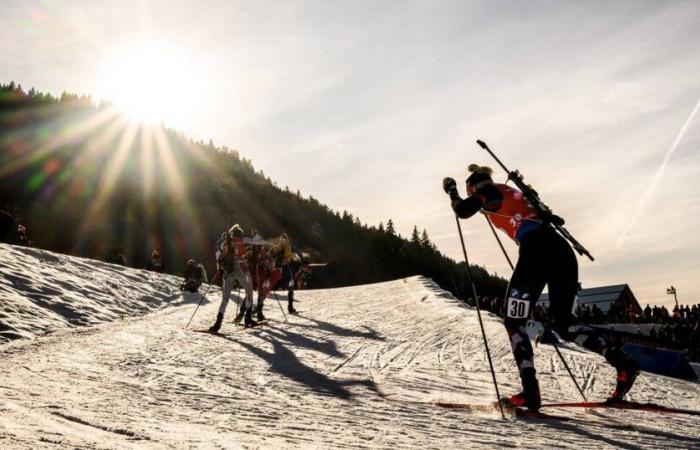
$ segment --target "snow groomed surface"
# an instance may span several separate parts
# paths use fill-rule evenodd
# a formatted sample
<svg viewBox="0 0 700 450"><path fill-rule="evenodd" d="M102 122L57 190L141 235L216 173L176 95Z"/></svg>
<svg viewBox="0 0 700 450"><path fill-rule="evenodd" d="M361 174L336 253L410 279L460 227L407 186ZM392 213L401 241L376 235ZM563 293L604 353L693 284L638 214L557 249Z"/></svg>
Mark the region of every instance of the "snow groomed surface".
<svg viewBox="0 0 700 450"><path fill-rule="evenodd" d="M274 296L266 302L266 314L272 319L267 327L247 331L231 323L232 309L222 329L223 337L183 330L199 299L171 299L172 289L179 284L175 278L99 263L100 276L120 277L120 290L101 297L73 279L94 277L79 259L56 255L63 269L46 268L44 262L23 264L26 252L3 246L3 286L7 286L6 272L12 268L14 278L36 280L50 272L58 296L78 310L87 304L98 310L128 310L135 298L149 305L149 297L163 299L152 313L104 319L102 324L67 328L56 319L57 331L34 339L18 339L0 346L0 447L7 448L393 448L555 447L602 448L608 447L687 448L700 447L700 418L616 410L548 409L546 413L576 419L565 421L520 417L501 420L497 409L479 406L470 410L439 408L430 402L489 405L495 398L475 313L426 278L418 277L378 284L338 289L297 292L299 315L285 320ZM629 399L689 409L700 409L700 385L642 373ZM561 349L590 400L604 399L612 387L614 374L600 356L566 345ZM536 348L536 361L545 403L580 401L577 392L551 346ZM502 395L519 391L519 383L503 327L495 316L483 314ZM12 303L3 298L3 323L12 323L30 338L51 330L32 330L31 318L8 319L22 299L37 294L35 283L13 283ZM213 287L189 328L206 328L214 319L221 291Z"/></svg>

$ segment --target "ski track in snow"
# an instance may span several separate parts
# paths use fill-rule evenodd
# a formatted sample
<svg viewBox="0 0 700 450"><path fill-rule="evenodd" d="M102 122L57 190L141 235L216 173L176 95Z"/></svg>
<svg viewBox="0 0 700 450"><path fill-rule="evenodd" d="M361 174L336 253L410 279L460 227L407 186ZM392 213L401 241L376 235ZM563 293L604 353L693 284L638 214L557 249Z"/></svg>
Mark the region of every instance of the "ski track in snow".
<svg viewBox="0 0 700 450"><path fill-rule="evenodd" d="M2 245L0 249L0 292L3 304L0 326L6 338L26 337L0 345L0 395L0 448L436 448L511 447L534 448L700 448L700 419L690 416L652 414L632 411L560 409L550 412L578 419L571 422L500 418L499 410L475 412L444 409L424 403L433 401L486 404L496 400L475 311L466 307L426 278L416 277L373 285L297 292L299 314L285 322L274 296L266 301L266 311L272 326L247 331L230 323L235 310L230 306L221 337L183 330L200 298L174 298L180 279L53 253ZM700 409L700 385L643 373L629 396L633 401L650 401L681 408ZM602 358L569 344L560 348L589 399L603 399L612 388L614 373ZM552 347L541 345L535 351L543 398L547 402L579 401L577 391ZM516 392L520 387L505 331L496 316L482 312L502 396ZM191 329L208 328L215 316L221 291L213 287L192 322Z"/></svg>

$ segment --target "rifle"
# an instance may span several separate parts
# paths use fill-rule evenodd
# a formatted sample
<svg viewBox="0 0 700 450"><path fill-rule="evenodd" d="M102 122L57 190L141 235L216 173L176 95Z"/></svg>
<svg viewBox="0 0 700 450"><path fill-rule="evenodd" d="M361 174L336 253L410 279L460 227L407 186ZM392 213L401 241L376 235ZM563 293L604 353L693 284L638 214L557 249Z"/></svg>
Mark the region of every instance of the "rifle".
<svg viewBox="0 0 700 450"><path fill-rule="evenodd" d="M586 255L591 261L595 261L593 257L583 245L578 242L568 231L564 226L565 220L554 214L550 208L544 204L535 190L525 183L523 175L518 170L510 171L491 150L485 142L477 139L476 143L490 154L508 175L508 179L512 181L537 211L541 219L547 224L553 228L563 237L567 240L580 255Z"/></svg>

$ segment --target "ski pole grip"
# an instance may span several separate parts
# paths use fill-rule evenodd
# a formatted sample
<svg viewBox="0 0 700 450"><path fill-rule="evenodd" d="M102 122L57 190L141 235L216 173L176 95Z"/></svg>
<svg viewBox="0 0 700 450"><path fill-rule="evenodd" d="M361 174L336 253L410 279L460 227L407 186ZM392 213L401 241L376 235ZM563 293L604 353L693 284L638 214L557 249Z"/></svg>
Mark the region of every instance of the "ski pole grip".
<svg viewBox="0 0 700 450"><path fill-rule="evenodd" d="M477 140L476 143L482 148L486 150L488 150L488 146L487 145L484 141L481 140Z"/></svg>

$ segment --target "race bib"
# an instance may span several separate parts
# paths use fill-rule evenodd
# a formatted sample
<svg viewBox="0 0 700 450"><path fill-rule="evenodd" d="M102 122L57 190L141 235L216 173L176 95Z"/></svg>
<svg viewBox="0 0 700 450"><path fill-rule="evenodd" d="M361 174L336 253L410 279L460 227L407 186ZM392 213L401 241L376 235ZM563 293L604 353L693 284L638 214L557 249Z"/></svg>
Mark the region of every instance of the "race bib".
<svg viewBox="0 0 700 450"><path fill-rule="evenodd" d="M529 310L530 300L523 300L512 297L508 298L506 316L509 318L520 319L527 318L529 314Z"/></svg>

